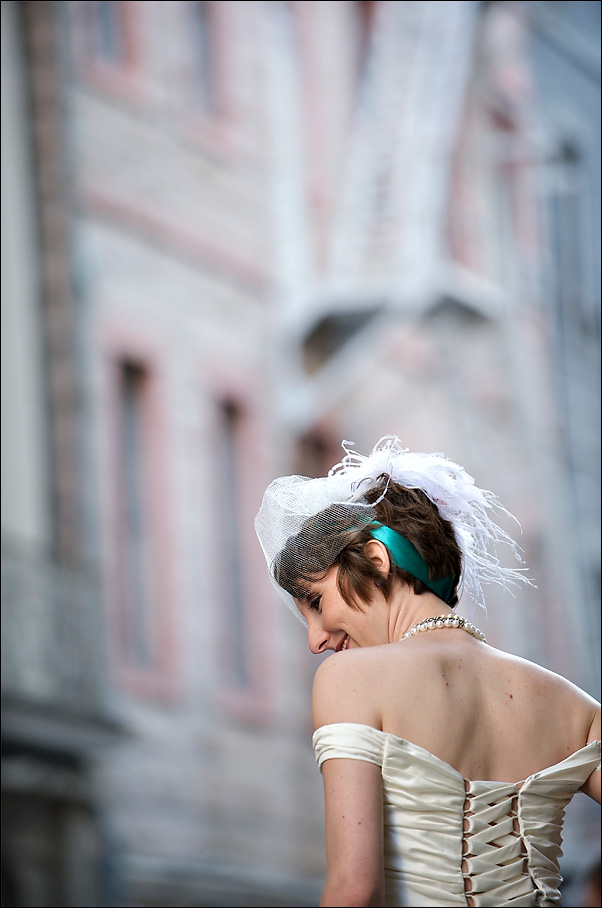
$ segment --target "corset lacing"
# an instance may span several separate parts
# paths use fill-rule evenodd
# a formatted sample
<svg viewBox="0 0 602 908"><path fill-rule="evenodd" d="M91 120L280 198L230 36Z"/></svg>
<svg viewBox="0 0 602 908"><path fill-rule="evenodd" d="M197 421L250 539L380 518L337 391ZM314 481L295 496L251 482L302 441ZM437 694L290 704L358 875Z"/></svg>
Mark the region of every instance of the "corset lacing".
<svg viewBox="0 0 602 908"><path fill-rule="evenodd" d="M476 908L513 903L533 891L528 869L526 848L521 834L518 813L518 791L515 785L500 786L493 801L491 789L479 793L471 789L471 783L467 782L465 786L466 796L464 807L462 867L467 904ZM522 886L517 887L517 881L524 878L524 892ZM508 889L508 899L505 901L505 883ZM494 902L487 894L494 890Z"/></svg>

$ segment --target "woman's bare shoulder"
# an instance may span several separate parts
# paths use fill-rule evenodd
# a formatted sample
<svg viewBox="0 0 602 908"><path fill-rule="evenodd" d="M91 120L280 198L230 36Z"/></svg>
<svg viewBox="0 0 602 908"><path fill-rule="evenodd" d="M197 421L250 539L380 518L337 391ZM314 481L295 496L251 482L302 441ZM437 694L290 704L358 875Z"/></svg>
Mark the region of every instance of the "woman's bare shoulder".
<svg viewBox="0 0 602 908"><path fill-rule="evenodd" d="M577 699L592 706L599 706L598 701L572 681L560 674L548 668L533 662L523 657L500 650L493 647L488 647L492 654L492 658L498 662L501 668L506 670L508 674L519 679L523 679L534 687L534 692L549 693Z"/></svg>
<svg viewBox="0 0 602 908"><path fill-rule="evenodd" d="M368 647L356 648L331 655L321 663L315 674L313 688L313 713L315 726L339 722L357 722L381 728L383 715L398 691L406 691L414 687L418 678L421 687L433 669L434 661L431 653L421 647L408 647L401 642Z"/></svg>
<svg viewBox="0 0 602 908"><path fill-rule="evenodd" d="M315 727L338 722L351 722L371 725L380 728L380 720L378 698L375 693L379 676L382 676L387 655L385 646L354 649L339 653L334 653L322 662L315 673L313 687L313 714Z"/></svg>
<svg viewBox="0 0 602 908"><path fill-rule="evenodd" d="M504 690L513 690L517 705L525 707L531 711L534 722L555 723L560 736L561 730L578 746L600 738L600 704L596 699L569 679L550 669L516 655L489 647L490 652L489 667L493 684L497 680Z"/></svg>

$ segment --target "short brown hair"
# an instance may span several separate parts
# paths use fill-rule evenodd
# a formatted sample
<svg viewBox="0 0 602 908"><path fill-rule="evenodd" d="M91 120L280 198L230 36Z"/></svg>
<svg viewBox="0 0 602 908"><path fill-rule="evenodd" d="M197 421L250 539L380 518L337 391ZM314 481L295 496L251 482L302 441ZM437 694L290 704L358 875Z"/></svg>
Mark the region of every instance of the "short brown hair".
<svg viewBox="0 0 602 908"><path fill-rule="evenodd" d="M296 599L303 599L307 594L306 583L321 578L334 564L339 567L337 582L340 593L348 604L358 608L370 601L375 585L379 587L388 601L397 580L401 580L412 588L417 595L429 591L425 584L398 566L391 556L391 569L385 579L365 553L365 545L372 537L368 520L358 521L355 507L336 504L307 520L300 532L289 540L276 560L274 575L277 582ZM457 589L462 567L462 558L452 524L442 517L437 507L422 490L406 488L391 480L387 474L382 474L366 494L365 500L374 506L375 519L398 532L413 544L427 565L430 581L453 576L453 584L447 604L452 608L458 603ZM332 534L345 544L335 546L339 553L332 560ZM324 526L329 526L329 537L325 538Z"/></svg>

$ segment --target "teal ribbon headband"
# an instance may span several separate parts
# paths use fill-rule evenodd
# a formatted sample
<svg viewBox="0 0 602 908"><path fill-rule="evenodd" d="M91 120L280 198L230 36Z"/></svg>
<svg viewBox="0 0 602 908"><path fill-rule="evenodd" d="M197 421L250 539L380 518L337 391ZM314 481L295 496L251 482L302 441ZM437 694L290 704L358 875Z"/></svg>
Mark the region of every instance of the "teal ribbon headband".
<svg viewBox="0 0 602 908"><path fill-rule="evenodd" d="M397 567L406 571L425 585L441 599L447 603L451 595L453 584L453 577L446 577L433 581L429 579L428 567L418 551L410 541L389 527L373 521L369 526L372 537L382 542L388 549Z"/></svg>

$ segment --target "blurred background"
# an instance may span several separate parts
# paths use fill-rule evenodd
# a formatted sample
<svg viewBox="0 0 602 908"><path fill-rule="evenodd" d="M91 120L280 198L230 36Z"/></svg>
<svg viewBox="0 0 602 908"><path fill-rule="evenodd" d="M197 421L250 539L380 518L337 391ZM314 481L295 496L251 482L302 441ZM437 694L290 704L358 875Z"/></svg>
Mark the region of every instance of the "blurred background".
<svg viewBox="0 0 602 908"><path fill-rule="evenodd" d="M341 459L343 438L367 453L383 434L397 434L411 450L442 451L498 495L521 524L520 544L537 588L489 594L488 640L568 676L598 698L600 690L600 2L166 2L2 2L2 906L317 906L325 869L321 778L311 750L310 690L315 667L303 628L273 594L252 525L267 482L281 473L321 474ZM587 905L584 886L599 857L599 812L579 794L568 811L564 854L565 905Z"/></svg>

